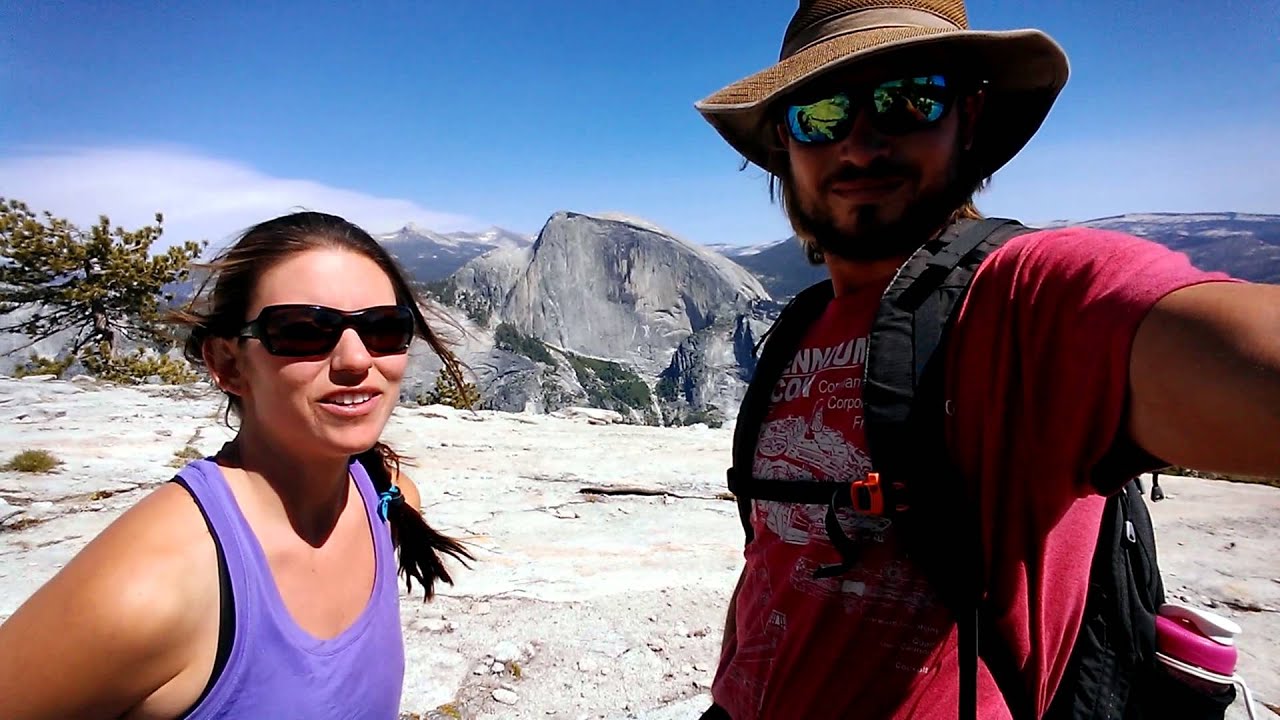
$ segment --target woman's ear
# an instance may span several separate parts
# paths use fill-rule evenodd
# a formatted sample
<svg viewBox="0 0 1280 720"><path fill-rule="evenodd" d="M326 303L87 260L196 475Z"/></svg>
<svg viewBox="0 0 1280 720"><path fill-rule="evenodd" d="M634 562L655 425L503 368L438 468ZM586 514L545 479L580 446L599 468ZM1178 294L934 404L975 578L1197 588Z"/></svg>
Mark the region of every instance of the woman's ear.
<svg viewBox="0 0 1280 720"><path fill-rule="evenodd" d="M202 349L203 360L210 373L215 384L226 393L237 396L242 396L244 383L241 365L240 349L236 340L217 337L211 337L205 340Z"/></svg>

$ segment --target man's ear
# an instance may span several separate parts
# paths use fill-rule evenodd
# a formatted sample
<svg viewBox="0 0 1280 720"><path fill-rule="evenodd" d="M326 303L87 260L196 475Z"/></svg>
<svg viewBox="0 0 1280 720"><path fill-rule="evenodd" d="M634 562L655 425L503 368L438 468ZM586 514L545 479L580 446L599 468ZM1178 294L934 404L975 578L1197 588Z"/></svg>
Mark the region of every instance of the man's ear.
<svg viewBox="0 0 1280 720"><path fill-rule="evenodd" d="M960 130L962 134L964 150L970 150L976 138L976 130L979 119L985 107L985 92L980 90L975 93L965 97L962 107L962 124Z"/></svg>
<svg viewBox="0 0 1280 720"><path fill-rule="evenodd" d="M774 124L776 146L780 150L785 150L788 148L789 136L789 132L783 123L779 122Z"/></svg>
<svg viewBox="0 0 1280 720"><path fill-rule="evenodd" d="M771 166L777 164L787 164L788 160L791 136L786 127L781 123L775 123L773 142L767 149Z"/></svg>
<svg viewBox="0 0 1280 720"><path fill-rule="evenodd" d="M202 348L202 356L215 384L226 393L237 396L243 395L244 382L241 367L241 359L237 340L210 336L205 341Z"/></svg>

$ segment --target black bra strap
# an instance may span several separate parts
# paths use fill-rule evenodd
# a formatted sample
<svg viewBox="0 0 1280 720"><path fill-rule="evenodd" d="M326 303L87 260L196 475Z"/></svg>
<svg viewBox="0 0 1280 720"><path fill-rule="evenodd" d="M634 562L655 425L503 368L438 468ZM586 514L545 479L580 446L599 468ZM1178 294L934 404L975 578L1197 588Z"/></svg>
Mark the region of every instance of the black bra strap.
<svg viewBox="0 0 1280 720"><path fill-rule="evenodd" d="M202 703L212 690L228 662L235 634L235 616L234 601L227 562L222 544L202 504L185 480L176 476L173 481L185 489L192 497L204 518L214 542L218 563L220 604L219 617L219 631L214 665L208 681L199 697L179 718L184 720Z"/></svg>

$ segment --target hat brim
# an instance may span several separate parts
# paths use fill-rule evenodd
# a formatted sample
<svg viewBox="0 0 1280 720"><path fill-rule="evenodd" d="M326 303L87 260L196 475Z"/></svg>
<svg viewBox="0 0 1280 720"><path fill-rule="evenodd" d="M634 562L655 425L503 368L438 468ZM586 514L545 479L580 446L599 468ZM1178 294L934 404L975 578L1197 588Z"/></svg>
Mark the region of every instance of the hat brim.
<svg viewBox="0 0 1280 720"><path fill-rule="evenodd" d="M1037 30L979 31L902 27L872 29L840 35L810 46L695 103L695 108L731 146L749 161L772 173L777 169L770 166L785 159L778 153L771 113L779 100L796 90L836 70L847 70L856 64L875 62L889 64L909 59L913 66L932 64L944 73L952 67L986 80L984 107L975 134L973 150L984 175L991 175L1016 155L1039 129L1069 77L1066 54L1051 38Z"/></svg>

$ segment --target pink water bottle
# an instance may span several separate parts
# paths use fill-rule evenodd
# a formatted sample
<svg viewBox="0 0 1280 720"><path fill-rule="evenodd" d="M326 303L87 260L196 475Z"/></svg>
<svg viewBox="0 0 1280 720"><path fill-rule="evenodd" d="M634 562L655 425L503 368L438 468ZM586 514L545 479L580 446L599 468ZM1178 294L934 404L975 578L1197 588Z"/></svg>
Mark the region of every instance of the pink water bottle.
<svg viewBox="0 0 1280 720"><path fill-rule="evenodd" d="M1157 659L1192 684L1200 683L1207 693L1233 686L1241 692L1246 709L1251 720L1256 720L1252 697L1248 687L1236 671L1238 655L1235 639L1242 631L1238 624L1222 616L1175 602L1169 602L1160 608L1156 621L1157 645Z"/></svg>

